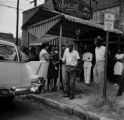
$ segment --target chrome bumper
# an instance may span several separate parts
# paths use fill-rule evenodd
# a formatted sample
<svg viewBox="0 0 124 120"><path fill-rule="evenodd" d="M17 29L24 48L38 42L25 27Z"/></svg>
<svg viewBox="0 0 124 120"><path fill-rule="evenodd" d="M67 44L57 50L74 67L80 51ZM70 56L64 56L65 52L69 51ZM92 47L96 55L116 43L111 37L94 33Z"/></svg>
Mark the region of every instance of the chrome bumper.
<svg viewBox="0 0 124 120"><path fill-rule="evenodd" d="M14 96L19 95L33 94L39 94L40 93L43 86L43 85L35 83L33 83L31 87L25 87L21 88L23 87L19 88L14 87L7 89L9 88L0 88L0 97Z"/></svg>
<svg viewBox="0 0 124 120"><path fill-rule="evenodd" d="M33 86L32 86L28 88L16 88L12 89L13 93L12 91L13 95L20 95L33 94L39 94L41 92L42 86L41 84L33 83Z"/></svg>
<svg viewBox="0 0 124 120"><path fill-rule="evenodd" d="M20 87L20 88L18 87L14 87L14 86L11 88L0 88L0 97L14 96L19 95L34 94L40 94L41 92L41 90L44 86L45 82L44 78L40 77L34 81L33 80L30 87Z"/></svg>

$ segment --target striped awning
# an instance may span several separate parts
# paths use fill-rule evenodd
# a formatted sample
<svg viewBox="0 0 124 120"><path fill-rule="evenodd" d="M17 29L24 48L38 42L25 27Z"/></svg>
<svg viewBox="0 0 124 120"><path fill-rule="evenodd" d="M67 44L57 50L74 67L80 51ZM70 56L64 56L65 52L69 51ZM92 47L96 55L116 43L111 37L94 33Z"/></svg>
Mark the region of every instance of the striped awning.
<svg viewBox="0 0 124 120"><path fill-rule="evenodd" d="M48 9L48 12L52 12L56 13L56 16L50 18L39 22L35 24L29 26L28 28L28 32L36 37L38 38L36 39L39 39L43 37L46 33L58 23L59 23L61 19L64 19L65 24L67 22L77 23L82 26L83 25L88 29L92 28L99 29L104 31L104 25L97 24L87 20L82 19L75 17L65 14L53 11L49 11ZM123 32L119 30L115 29L111 32L117 34L122 34ZM76 29L74 29L67 29L69 30L68 32L73 31L72 33L72 35L75 30ZM85 31L82 27L81 29L83 29L82 32ZM72 26L70 23L70 27ZM68 26L64 26L65 28ZM67 32L65 33L69 34ZM58 32L59 34L59 31Z"/></svg>
<svg viewBox="0 0 124 120"><path fill-rule="evenodd" d="M71 22L75 22L81 24L82 24L93 27L104 30L104 25L94 23L90 21L82 19L72 16L61 13L59 13L63 16L64 16L65 19L71 21ZM123 32L117 29L113 29L113 32L117 34L122 34Z"/></svg>
<svg viewBox="0 0 124 120"><path fill-rule="evenodd" d="M38 39L34 41L32 41L28 44L31 46L36 46L37 44L37 46L41 45L45 42L49 42L52 41L58 37L56 36L47 36L49 37L45 36L42 38Z"/></svg>
<svg viewBox="0 0 124 120"><path fill-rule="evenodd" d="M57 15L51 18L40 22L32 25L28 27L28 32L33 35L38 39L42 38L47 32L49 29L50 29L56 24L60 21L60 15Z"/></svg>

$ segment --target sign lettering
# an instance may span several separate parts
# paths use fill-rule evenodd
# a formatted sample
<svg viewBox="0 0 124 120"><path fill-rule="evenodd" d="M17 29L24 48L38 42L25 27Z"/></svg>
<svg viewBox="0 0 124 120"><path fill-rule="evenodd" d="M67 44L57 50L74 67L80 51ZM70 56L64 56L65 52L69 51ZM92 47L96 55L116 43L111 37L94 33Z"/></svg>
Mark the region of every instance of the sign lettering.
<svg viewBox="0 0 124 120"><path fill-rule="evenodd" d="M54 0L53 4L54 2L54 7L57 11L67 14L77 17L84 19L87 19L88 20L92 18L92 11L91 7L84 2L79 0Z"/></svg>

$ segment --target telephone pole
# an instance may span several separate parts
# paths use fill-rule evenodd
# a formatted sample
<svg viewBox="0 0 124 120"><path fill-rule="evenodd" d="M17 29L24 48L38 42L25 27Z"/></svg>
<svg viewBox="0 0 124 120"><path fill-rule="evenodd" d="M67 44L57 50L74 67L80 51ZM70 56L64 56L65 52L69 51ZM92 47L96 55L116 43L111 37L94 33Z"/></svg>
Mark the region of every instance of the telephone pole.
<svg viewBox="0 0 124 120"><path fill-rule="evenodd" d="M38 6L37 5L37 0L33 0L35 1L29 2L31 3L29 4L34 3L34 7Z"/></svg>
<svg viewBox="0 0 124 120"><path fill-rule="evenodd" d="M17 15L16 22L16 44L18 47L18 33L19 21L19 0L17 0L17 6L16 11Z"/></svg>

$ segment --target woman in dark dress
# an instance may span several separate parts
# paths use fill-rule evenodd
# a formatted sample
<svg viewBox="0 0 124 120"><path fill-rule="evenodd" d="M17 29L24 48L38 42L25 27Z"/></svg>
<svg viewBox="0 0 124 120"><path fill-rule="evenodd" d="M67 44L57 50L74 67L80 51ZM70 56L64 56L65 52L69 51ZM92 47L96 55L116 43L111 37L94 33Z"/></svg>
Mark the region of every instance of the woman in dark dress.
<svg viewBox="0 0 124 120"><path fill-rule="evenodd" d="M58 62L56 62L56 54L52 49L52 47L49 48L50 58L50 64L49 64L47 77L48 81L47 88L47 90L48 92L50 88L51 90L49 91L55 91L56 90L56 86L58 75Z"/></svg>

